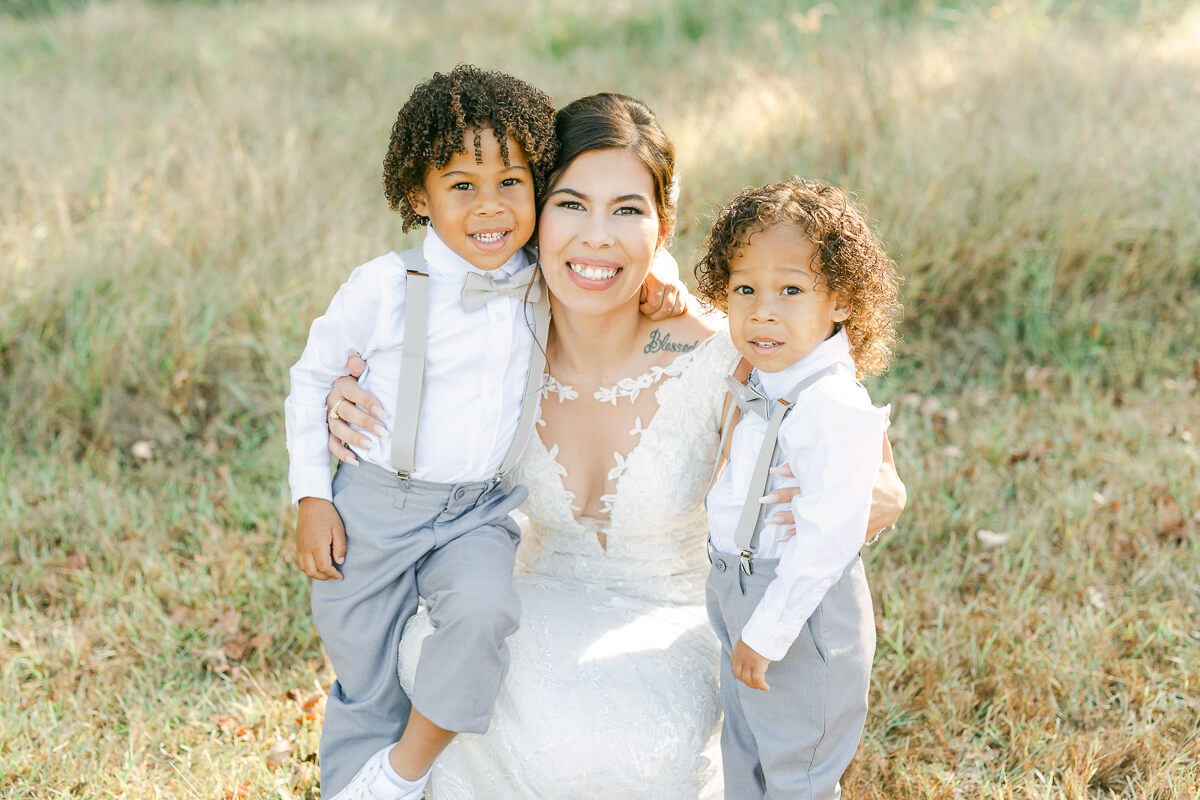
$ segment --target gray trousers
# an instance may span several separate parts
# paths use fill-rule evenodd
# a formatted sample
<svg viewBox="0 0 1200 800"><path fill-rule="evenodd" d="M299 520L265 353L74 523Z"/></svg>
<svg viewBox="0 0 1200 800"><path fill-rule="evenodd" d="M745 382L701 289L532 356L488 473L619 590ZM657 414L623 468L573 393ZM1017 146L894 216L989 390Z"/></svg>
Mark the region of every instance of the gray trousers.
<svg viewBox="0 0 1200 800"><path fill-rule="evenodd" d="M322 796L331 796L342 789L374 752L400 738L413 706L437 726L457 732L485 732L508 662L506 638L516 630L521 606L511 583L519 528L508 515L527 495L523 486L508 492L490 482L449 485L412 480L404 484L391 472L370 464L340 465L333 481L333 500L346 528L347 546L342 579L312 582L312 615L336 674L327 702L320 746ZM398 644L404 625L417 609L418 596L424 597L436 630L424 643L412 698L402 690L397 675Z"/></svg>
<svg viewBox="0 0 1200 800"><path fill-rule="evenodd" d="M854 755L865 723L871 664L875 646L875 630L871 599L861 558L855 560L821 602L783 659L770 664L765 677L770 691L752 689L735 678L730 664L733 648L775 574L776 560L755 560L753 576L740 570L738 556L713 552L706 593L709 616L722 648L720 684L724 717L721 739L726 798L741 800L822 800L840 797L839 780Z"/></svg>

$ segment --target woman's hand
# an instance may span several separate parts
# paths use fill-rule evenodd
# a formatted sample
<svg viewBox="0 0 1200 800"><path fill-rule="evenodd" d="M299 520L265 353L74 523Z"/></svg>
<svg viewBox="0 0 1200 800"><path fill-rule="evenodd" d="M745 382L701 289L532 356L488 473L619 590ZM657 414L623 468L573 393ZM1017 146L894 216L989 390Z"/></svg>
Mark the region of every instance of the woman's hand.
<svg viewBox="0 0 1200 800"><path fill-rule="evenodd" d="M352 444L364 449L371 443L367 435L350 427L352 424L382 436L386 431L381 421L387 418L378 399L361 387L356 379L365 372L366 362L356 354L352 354L347 360L347 370L350 374L336 380L330 393L326 398L327 416L329 429L328 448L341 462L357 465L358 461L353 452L345 445Z"/></svg>
<svg viewBox="0 0 1200 800"><path fill-rule="evenodd" d="M655 321L681 315L687 311L689 295L685 285L677 281L662 281L651 271L642 284L639 307L642 314Z"/></svg>
<svg viewBox="0 0 1200 800"><path fill-rule="evenodd" d="M890 442L885 433L883 441L883 458L873 488L871 506L866 538L870 540L885 529L895 524L906 506L907 495L905 485L898 476Z"/></svg>
<svg viewBox="0 0 1200 800"><path fill-rule="evenodd" d="M865 538L867 542L896 522L906 505L906 487L898 476L889 439L884 435L882 460L872 492L872 501ZM793 512L789 508L775 512L768 521L785 526L780 542L795 537L795 520ZM764 504L787 504L802 491L797 487L781 487L773 490L761 500ZM785 478L795 477L789 464L784 464L769 470L772 475Z"/></svg>

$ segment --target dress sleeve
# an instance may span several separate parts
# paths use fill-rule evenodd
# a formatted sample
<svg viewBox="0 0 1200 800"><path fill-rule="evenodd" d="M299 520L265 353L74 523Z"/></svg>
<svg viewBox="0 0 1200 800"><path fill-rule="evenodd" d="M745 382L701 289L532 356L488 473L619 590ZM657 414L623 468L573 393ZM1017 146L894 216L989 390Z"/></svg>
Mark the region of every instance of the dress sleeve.
<svg viewBox="0 0 1200 800"><path fill-rule="evenodd" d="M788 417L779 437L782 458L791 465L801 491L791 504L796 522L796 534L783 548L776 575L741 633L742 641L770 660L782 659L828 590L836 583L862 547L869 514L872 488L881 459L882 437L887 425L887 410L872 407L865 391L851 380L834 378L829 381L834 386L816 385Z"/></svg>
<svg viewBox="0 0 1200 800"><path fill-rule="evenodd" d="M305 496L331 500L331 475L325 400L337 378L346 375L346 361L349 351L366 353L386 298L395 294L395 289L388 286L387 271L375 262L370 262L355 270L334 296L325 313L312 323L306 346L299 360L290 369L291 391L285 402L286 443L289 454L289 482L293 505Z"/></svg>

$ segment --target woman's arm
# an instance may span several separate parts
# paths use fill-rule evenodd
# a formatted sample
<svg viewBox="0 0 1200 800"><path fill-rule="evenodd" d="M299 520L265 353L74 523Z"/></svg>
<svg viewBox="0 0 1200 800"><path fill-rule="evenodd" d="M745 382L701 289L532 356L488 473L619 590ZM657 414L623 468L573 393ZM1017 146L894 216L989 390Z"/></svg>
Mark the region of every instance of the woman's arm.
<svg viewBox="0 0 1200 800"><path fill-rule="evenodd" d="M348 358L346 366L349 376L343 376L334 381L332 389L326 398L327 418L329 425L328 448L340 461L356 465L358 461L353 452L345 445L352 444L363 448L369 444L366 436L350 427L350 423L381 435L386 432L381 421L387 418L378 399L361 387L357 379L365 372L366 362L356 354Z"/></svg>

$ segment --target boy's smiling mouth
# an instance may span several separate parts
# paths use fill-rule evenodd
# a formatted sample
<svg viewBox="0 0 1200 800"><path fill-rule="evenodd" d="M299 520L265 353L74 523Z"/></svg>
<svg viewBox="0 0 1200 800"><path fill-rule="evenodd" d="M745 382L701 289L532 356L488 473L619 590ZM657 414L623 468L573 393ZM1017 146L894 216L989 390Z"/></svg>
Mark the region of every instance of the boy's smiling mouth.
<svg viewBox="0 0 1200 800"><path fill-rule="evenodd" d="M493 230L478 231L468 235L480 249L488 252L499 250L505 246L506 240L511 233L511 229L491 229Z"/></svg>

